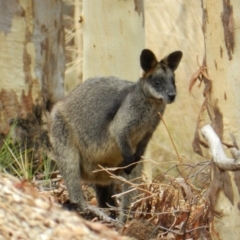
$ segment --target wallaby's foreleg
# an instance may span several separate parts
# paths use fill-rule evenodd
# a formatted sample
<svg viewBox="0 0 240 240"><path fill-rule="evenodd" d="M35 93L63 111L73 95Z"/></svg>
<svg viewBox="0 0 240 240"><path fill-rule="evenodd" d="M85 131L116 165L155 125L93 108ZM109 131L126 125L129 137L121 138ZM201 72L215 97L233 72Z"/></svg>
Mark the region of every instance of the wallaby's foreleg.
<svg viewBox="0 0 240 240"><path fill-rule="evenodd" d="M105 186L97 185L96 183L95 187L98 204L99 207L101 208L118 207L117 199L113 197L112 197L115 193L114 185L112 182L112 184ZM109 215L113 218L116 218L116 210L110 211L111 215Z"/></svg>
<svg viewBox="0 0 240 240"><path fill-rule="evenodd" d="M124 130L121 131L120 129L119 132L117 127L115 128L113 128L112 134L114 137L117 143L123 158L123 163L122 161L121 167L124 167L129 165L135 162L135 157L132 151L130 143L128 139L128 136L126 132L125 134ZM131 171L133 169L129 169L130 171L127 171L130 173ZM135 164L133 167L134 168Z"/></svg>
<svg viewBox="0 0 240 240"><path fill-rule="evenodd" d="M133 156L132 163L136 163L136 164L132 164L132 165L124 169L124 171L126 174L130 174L135 167L136 165L141 158L141 157L144 153L146 149L148 143L151 138L152 134L153 133L147 133L142 140L138 143L136 151ZM124 161L125 165L126 166L128 165L125 163Z"/></svg>

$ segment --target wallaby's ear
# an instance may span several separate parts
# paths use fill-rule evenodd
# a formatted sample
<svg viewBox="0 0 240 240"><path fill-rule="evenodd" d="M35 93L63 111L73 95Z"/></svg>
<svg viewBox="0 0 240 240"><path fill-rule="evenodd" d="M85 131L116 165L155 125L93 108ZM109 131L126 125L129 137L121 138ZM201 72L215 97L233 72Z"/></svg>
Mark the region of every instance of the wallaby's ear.
<svg viewBox="0 0 240 240"><path fill-rule="evenodd" d="M142 69L146 72L148 72L157 64L157 60L154 54L151 50L147 49L144 49L141 54L140 57L140 62Z"/></svg>
<svg viewBox="0 0 240 240"><path fill-rule="evenodd" d="M172 53L167 56L163 59L162 58L161 62L165 63L168 67L174 71L176 70L181 60L182 56L183 55L181 51L176 51Z"/></svg>

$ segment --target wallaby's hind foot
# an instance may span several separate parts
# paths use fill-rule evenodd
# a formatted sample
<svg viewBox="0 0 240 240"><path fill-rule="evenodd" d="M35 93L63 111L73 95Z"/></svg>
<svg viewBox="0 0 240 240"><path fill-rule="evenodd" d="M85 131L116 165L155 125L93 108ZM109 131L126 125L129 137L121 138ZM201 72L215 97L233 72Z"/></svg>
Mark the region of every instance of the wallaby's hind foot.
<svg viewBox="0 0 240 240"><path fill-rule="evenodd" d="M112 212L110 216L107 215L107 214L97 207L92 205L87 205L84 211L80 210L78 205L75 203L68 202L64 204L63 203L63 208L69 211L77 212L84 218L88 220L91 220L95 218L96 217L100 220L105 222L109 222L113 224L113 225L117 227L121 227L123 224L122 222L115 219L116 215L112 216Z"/></svg>

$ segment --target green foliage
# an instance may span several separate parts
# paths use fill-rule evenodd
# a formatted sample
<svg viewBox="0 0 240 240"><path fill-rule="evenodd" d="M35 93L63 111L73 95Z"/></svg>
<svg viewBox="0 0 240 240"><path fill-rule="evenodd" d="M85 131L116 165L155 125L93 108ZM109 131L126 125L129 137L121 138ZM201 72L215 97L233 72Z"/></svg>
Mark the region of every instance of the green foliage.
<svg viewBox="0 0 240 240"><path fill-rule="evenodd" d="M41 156L41 159L36 159L36 155L33 149L28 149L25 145L25 147L17 143L13 142L13 140L9 134L5 139L2 147L0 150L0 172L6 172L19 178L19 179L23 179L31 181L38 175L43 175L44 180L48 180L50 177L52 169L51 162L47 155Z"/></svg>
<svg viewBox="0 0 240 240"><path fill-rule="evenodd" d="M46 154L43 159L43 168L44 180L49 180L51 177L52 171L53 173L56 169L55 170L56 166L56 165L53 166L52 162Z"/></svg>
<svg viewBox="0 0 240 240"><path fill-rule="evenodd" d="M33 176L33 150L29 149L21 149L18 144L13 144L12 139L8 136L5 140L3 146L0 151L0 166L1 170L9 173L16 176L21 179L23 179L32 180Z"/></svg>

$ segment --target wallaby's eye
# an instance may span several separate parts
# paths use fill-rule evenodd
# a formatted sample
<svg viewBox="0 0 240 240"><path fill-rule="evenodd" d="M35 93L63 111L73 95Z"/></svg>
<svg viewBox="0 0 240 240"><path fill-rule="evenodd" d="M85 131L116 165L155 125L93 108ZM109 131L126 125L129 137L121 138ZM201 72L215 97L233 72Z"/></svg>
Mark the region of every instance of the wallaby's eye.
<svg viewBox="0 0 240 240"><path fill-rule="evenodd" d="M155 85L160 85L160 80L155 80Z"/></svg>

